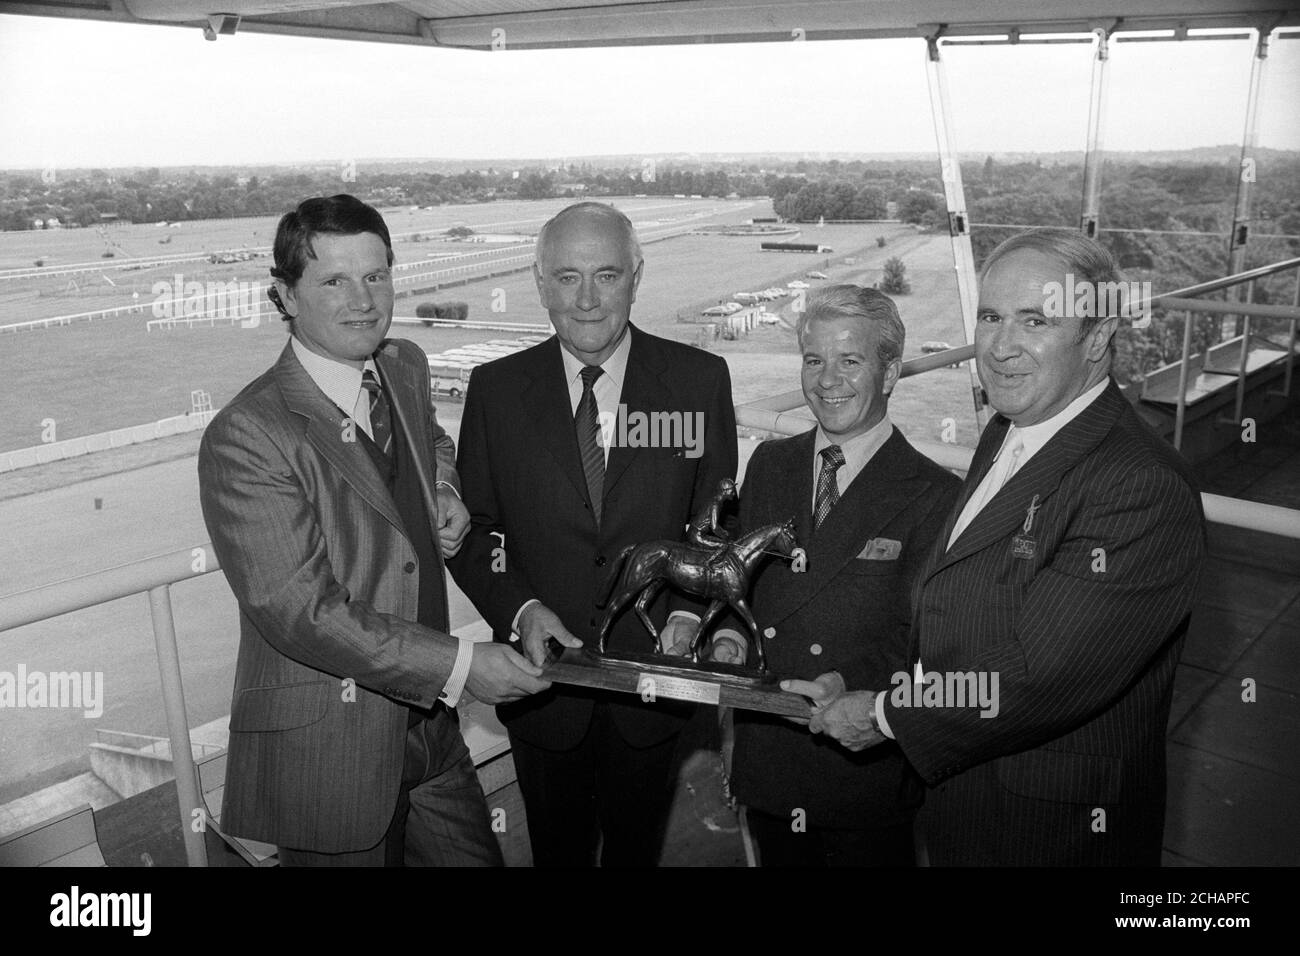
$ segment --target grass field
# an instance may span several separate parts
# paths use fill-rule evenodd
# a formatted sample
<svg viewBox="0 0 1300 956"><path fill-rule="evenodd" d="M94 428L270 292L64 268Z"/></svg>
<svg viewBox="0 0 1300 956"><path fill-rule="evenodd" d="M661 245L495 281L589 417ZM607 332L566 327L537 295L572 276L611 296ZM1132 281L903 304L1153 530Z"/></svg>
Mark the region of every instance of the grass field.
<svg viewBox="0 0 1300 956"><path fill-rule="evenodd" d="M48 436L53 421L55 441L185 413L191 406L191 393L201 389L220 407L273 362L286 341L282 324L265 321L250 330L237 325L147 332L144 315L14 334L4 338L0 369L7 385L0 399L0 451L38 444ZM884 259L896 254L903 256L914 291L898 301L909 331L907 356L918 354L922 340L962 341L947 239L916 234L909 226L879 225L805 227L805 237L833 247L835 254L816 256L760 252L753 238L692 235L647 244L645 271L633 317L642 328L685 342L697 341L699 310L741 291L783 283L812 269L827 271L833 281L876 282ZM792 332L772 325L734 342L715 340L709 346L731 363L737 402L745 402L798 387L798 364ZM957 419L961 444L974 444L973 419L966 372L949 368L900 385L894 405L895 417L908 433L936 438L945 416ZM412 316L418 301L460 299L470 303L470 317L525 323L546 323L530 272L521 272L398 300L396 314ZM395 326L393 334L412 339L429 353L507 335L503 333ZM469 207L459 211L478 213L476 227L542 222L560 202ZM652 213L668 215L699 206L699 202L637 200L626 207L639 222ZM715 202L721 212L712 221L741 220L762 210ZM420 229L435 211L447 225L459 215L445 208L421 212ZM223 242L236 237L229 222L212 226ZM429 243L404 243L422 255ZM886 235L889 245L877 248L878 235ZM504 304L504 311L492 312L493 302ZM842 264L856 252L856 265Z"/></svg>
<svg viewBox="0 0 1300 956"><path fill-rule="evenodd" d="M271 261L266 253L274 237L278 216L180 223L176 228L143 224L106 229L72 229L0 233L0 269L31 268L38 259L47 267L98 264L99 268L77 274L14 280L0 278L0 324L79 313L151 301L154 282L171 281L178 272L187 280L266 282ZM393 237L396 262L409 263L427 259L431 253L484 250L484 244L417 241L415 236L435 237L454 225L466 225L480 233L517 233L530 235L568 200L554 200L529 203L516 202L450 206L416 210L406 207L383 211ZM694 214L708 213L710 222L729 223L752 217L759 206L744 201L655 199L623 199L615 202L638 224L650 225L661 219L674 220ZM210 264L205 258L216 251L229 250L262 251L262 256L242 263ZM203 257L199 260L141 268L127 260L180 253ZM100 258L110 248L115 258Z"/></svg>

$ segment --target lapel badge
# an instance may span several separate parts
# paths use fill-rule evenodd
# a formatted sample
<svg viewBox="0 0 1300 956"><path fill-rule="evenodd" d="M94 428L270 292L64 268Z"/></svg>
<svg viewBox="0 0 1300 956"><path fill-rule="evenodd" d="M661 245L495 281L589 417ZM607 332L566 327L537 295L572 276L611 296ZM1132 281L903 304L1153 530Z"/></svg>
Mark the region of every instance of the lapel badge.
<svg viewBox="0 0 1300 956"><path fill-rule="evenodd" d="M1026 512L1026 516L1022 526L1022 533L1013 537L1011 551L1012 557L1029 560L1034 558L1036 546L1036 540L1030 534L1039 506L1039 495L1035 494Z"/></svg>

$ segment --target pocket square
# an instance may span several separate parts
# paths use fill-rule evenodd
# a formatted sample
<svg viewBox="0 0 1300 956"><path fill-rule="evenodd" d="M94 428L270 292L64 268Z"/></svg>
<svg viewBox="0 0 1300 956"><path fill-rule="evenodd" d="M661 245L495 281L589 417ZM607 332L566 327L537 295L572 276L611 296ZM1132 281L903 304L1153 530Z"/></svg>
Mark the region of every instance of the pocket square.
<svg viewBox="0 0 1300 956"><path fill-rule="evenodd" d="M897 560L901 553L901 542L895 539L881 538L876 538L869 540L857 558L867 560Z"/></svg>

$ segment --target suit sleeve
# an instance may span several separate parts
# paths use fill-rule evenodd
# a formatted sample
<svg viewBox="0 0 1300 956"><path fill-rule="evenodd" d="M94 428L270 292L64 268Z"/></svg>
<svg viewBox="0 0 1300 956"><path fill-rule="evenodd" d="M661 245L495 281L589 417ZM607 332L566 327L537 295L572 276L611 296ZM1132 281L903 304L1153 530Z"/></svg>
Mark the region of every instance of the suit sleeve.
<svg viewBox="0 0 1300 956"><path fill-rule="evenodd" d="M449 484L459 496L463 494L456 463L456 449L454 441L437 420L436 407L430 397L430 440L435 453L436 467L435 482Z"/></svg>
<svg viewBox="0 0 1300 956"><path fill-rule="evenodd" d="M352 678L359 685L380 694L397 687L419 699L401 702L433 707L453 667L460 643L453 637L380 611L350 592L336 579L316 512L289 461L261 425L245 413L237 412L216 418L202 437L199 458L200 496L204 518L221 567L240 606L268 642L282 654L309 667L342 678Z"/></svg>
<svg viewBox="0 0 1300 956"><path fill-rule="evenodd" d="M981 717L979 707L904 707L886 704L888 722L905 754L927 782L932 784L979 763L1049 742L1110 707L1149 665L1190 609L1205 549L1203 518L1196 493L1171 468L1149 467L1131 473L1111 487L1085 498L1053 557L1026 586L1006 636L953 668L999 675L996 716ZM969 593L970 601L981 601L980 585Z"/></svg>
<svg viewBox="0 0 1300 956"><path fill-rule="evenodd" d="M515 570L509 559L509 541L504 544L504 563L497 551L503 540L492 532L502 532L501 510L491 459L486 395L491 393L492 385L485 381L481 366L472 373L461 425L458 464L464 502L471 516L471 524L460 552L446 563L455 580L499 638L509 635L514 617L521 606L535 596L524 578Z"/></svg>
<svg viewBox="0 0 1300 956"><path fill-rule="evenodd" d="M729 370L724 360L711 356L715 370L705 407L705 433L704 450L697 472L688 514L693 516L709 502L723 478L735 479L738 462L737 431ZM669 603L669 611L684 610L701 616L708 602L674 591Z"/></svg>
<svg viewBox="0 0 1300 956"><path fill-rule="evenodd" d="M456 465L456 443L437 420L437 407L433 400L432 390L427 370L427 354L412 343L401 341L402 357L414 366L418 373L421 384L420 397L429 409L429 439L435 460L435 484L447 483L459 496L462 492Z"/></svg>

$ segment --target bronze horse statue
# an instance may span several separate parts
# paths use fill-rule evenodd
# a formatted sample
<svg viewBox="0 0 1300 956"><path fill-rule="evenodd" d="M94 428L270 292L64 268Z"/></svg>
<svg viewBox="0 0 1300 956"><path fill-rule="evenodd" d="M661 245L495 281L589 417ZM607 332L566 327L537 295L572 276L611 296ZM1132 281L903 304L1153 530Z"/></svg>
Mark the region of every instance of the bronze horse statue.
<svg viewBox="0 0 1300 956"><path fill-rule="evenodd" d="M700 649L709 626L723 607L729 605L737 611L754 637L759 672L767 671L764 645L755 620L746 602L751 575L759 560L766 554L792 558L798 547L792 518L781 524L765 526L728 543L719 551L675 541L662 540L627 546L618 556L612 568L608 589L613 591L600 630L598 648L604 653L607 635L613 621L631 599L636 598L635 611L649 632L656 652L660 650L658 633L647 612L648 605L667 584L710 600L691 646L691 661L698 663Z"/></svg>

